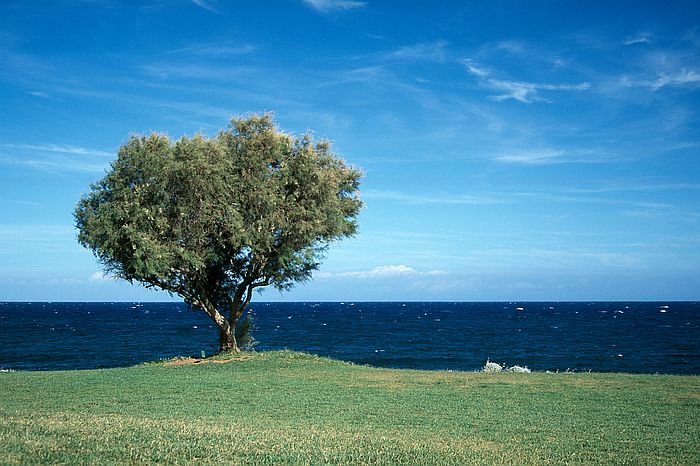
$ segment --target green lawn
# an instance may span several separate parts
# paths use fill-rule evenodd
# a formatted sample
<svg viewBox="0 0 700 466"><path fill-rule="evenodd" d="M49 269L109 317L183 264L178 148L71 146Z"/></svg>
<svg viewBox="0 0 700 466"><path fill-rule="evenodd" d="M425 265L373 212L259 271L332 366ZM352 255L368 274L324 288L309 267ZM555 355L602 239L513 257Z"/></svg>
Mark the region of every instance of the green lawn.
<svg viewBox="0 0 700 466"><path fill-rule="evenodd" d="M249 353L242 358L225 364L213 363L177 366L153 365L90 371L0 373L0 464L53 463L278 463L525 464L624 464L700 464L700 377L610 374L496 374L412 371L369 368L291 352Z"/></svg>

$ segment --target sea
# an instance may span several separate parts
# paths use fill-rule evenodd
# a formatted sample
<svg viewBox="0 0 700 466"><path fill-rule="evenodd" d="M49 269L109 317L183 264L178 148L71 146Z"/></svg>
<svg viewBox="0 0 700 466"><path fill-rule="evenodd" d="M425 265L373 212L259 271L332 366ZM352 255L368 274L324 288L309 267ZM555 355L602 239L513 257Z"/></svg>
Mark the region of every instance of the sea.
<svg viewBox="0 0 700 466"><path fill-rule="evenodd" d="M256 351L287 349L306 352L365 365L396 368L463 371L478 371L488 360L507 366L518 365L536 371L576 371L678 374L700 374L700 302L315 302L254 303L249 307L255 324ZM51 370L81 370L124 366L173 357L211 355L216 351L218 332L206 315L181 303L0 302L0 369L24 371Z"/></svg>

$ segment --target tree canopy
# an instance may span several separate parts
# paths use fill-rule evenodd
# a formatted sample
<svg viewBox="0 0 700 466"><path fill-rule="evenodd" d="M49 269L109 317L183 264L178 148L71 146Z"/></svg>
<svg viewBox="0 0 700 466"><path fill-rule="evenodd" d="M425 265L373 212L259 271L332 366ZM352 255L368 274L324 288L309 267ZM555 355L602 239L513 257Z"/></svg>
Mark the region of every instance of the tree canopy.
<svg viewBox="0 0 700 466"><path fill-rule="evenodd" d="M360 171L349 166L333 152L328 141L314 143L310 135L294 137L279 130L269 114L232 119L229 128L210 138L199 135L174 141L161 134L130 138L120 149L105 177L91 187L76 205L75 216L79 243L92 250L109 274L179 295L190 305L207 313L219 328L221 350L238 350L234 329L250 302L254 289L269 286L284 290L311 277L329 243L354 234L357 228L357 216L362 206L359 196Z"/></svg>

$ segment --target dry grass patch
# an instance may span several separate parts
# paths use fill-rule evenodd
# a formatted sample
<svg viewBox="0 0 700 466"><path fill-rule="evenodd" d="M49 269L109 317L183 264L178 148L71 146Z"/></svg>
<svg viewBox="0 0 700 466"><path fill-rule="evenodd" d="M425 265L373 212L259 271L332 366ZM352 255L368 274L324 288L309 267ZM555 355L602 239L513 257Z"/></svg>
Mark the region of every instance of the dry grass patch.
<svg viewBox="0 0 700 466"><path fill-rule="evenodd" d="M243 353L231 353L221 354L206 358L180 357L165 361L160 362L161 365L166 366L183 366L201 364L224 364L232 362L240 362L249 361L255 357L252 353L241 352Z"/></svg>

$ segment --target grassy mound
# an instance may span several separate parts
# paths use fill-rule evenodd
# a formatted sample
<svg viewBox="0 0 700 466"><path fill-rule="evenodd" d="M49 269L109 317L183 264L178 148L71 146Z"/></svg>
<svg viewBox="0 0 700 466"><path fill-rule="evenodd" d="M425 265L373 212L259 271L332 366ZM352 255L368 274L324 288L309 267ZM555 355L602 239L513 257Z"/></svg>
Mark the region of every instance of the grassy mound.
<svg viewBox="0 0 700 466"><path fill-rule="evenodd" d="M194 360L178 364L152 364L126 368L85 371L0 373L0 464L50 463L278 463L525 464L571 463L700 464L700 377L611 374L496 374L394 370L362 367L303 354L286 352L248 353L220 364Z"/></svg>

